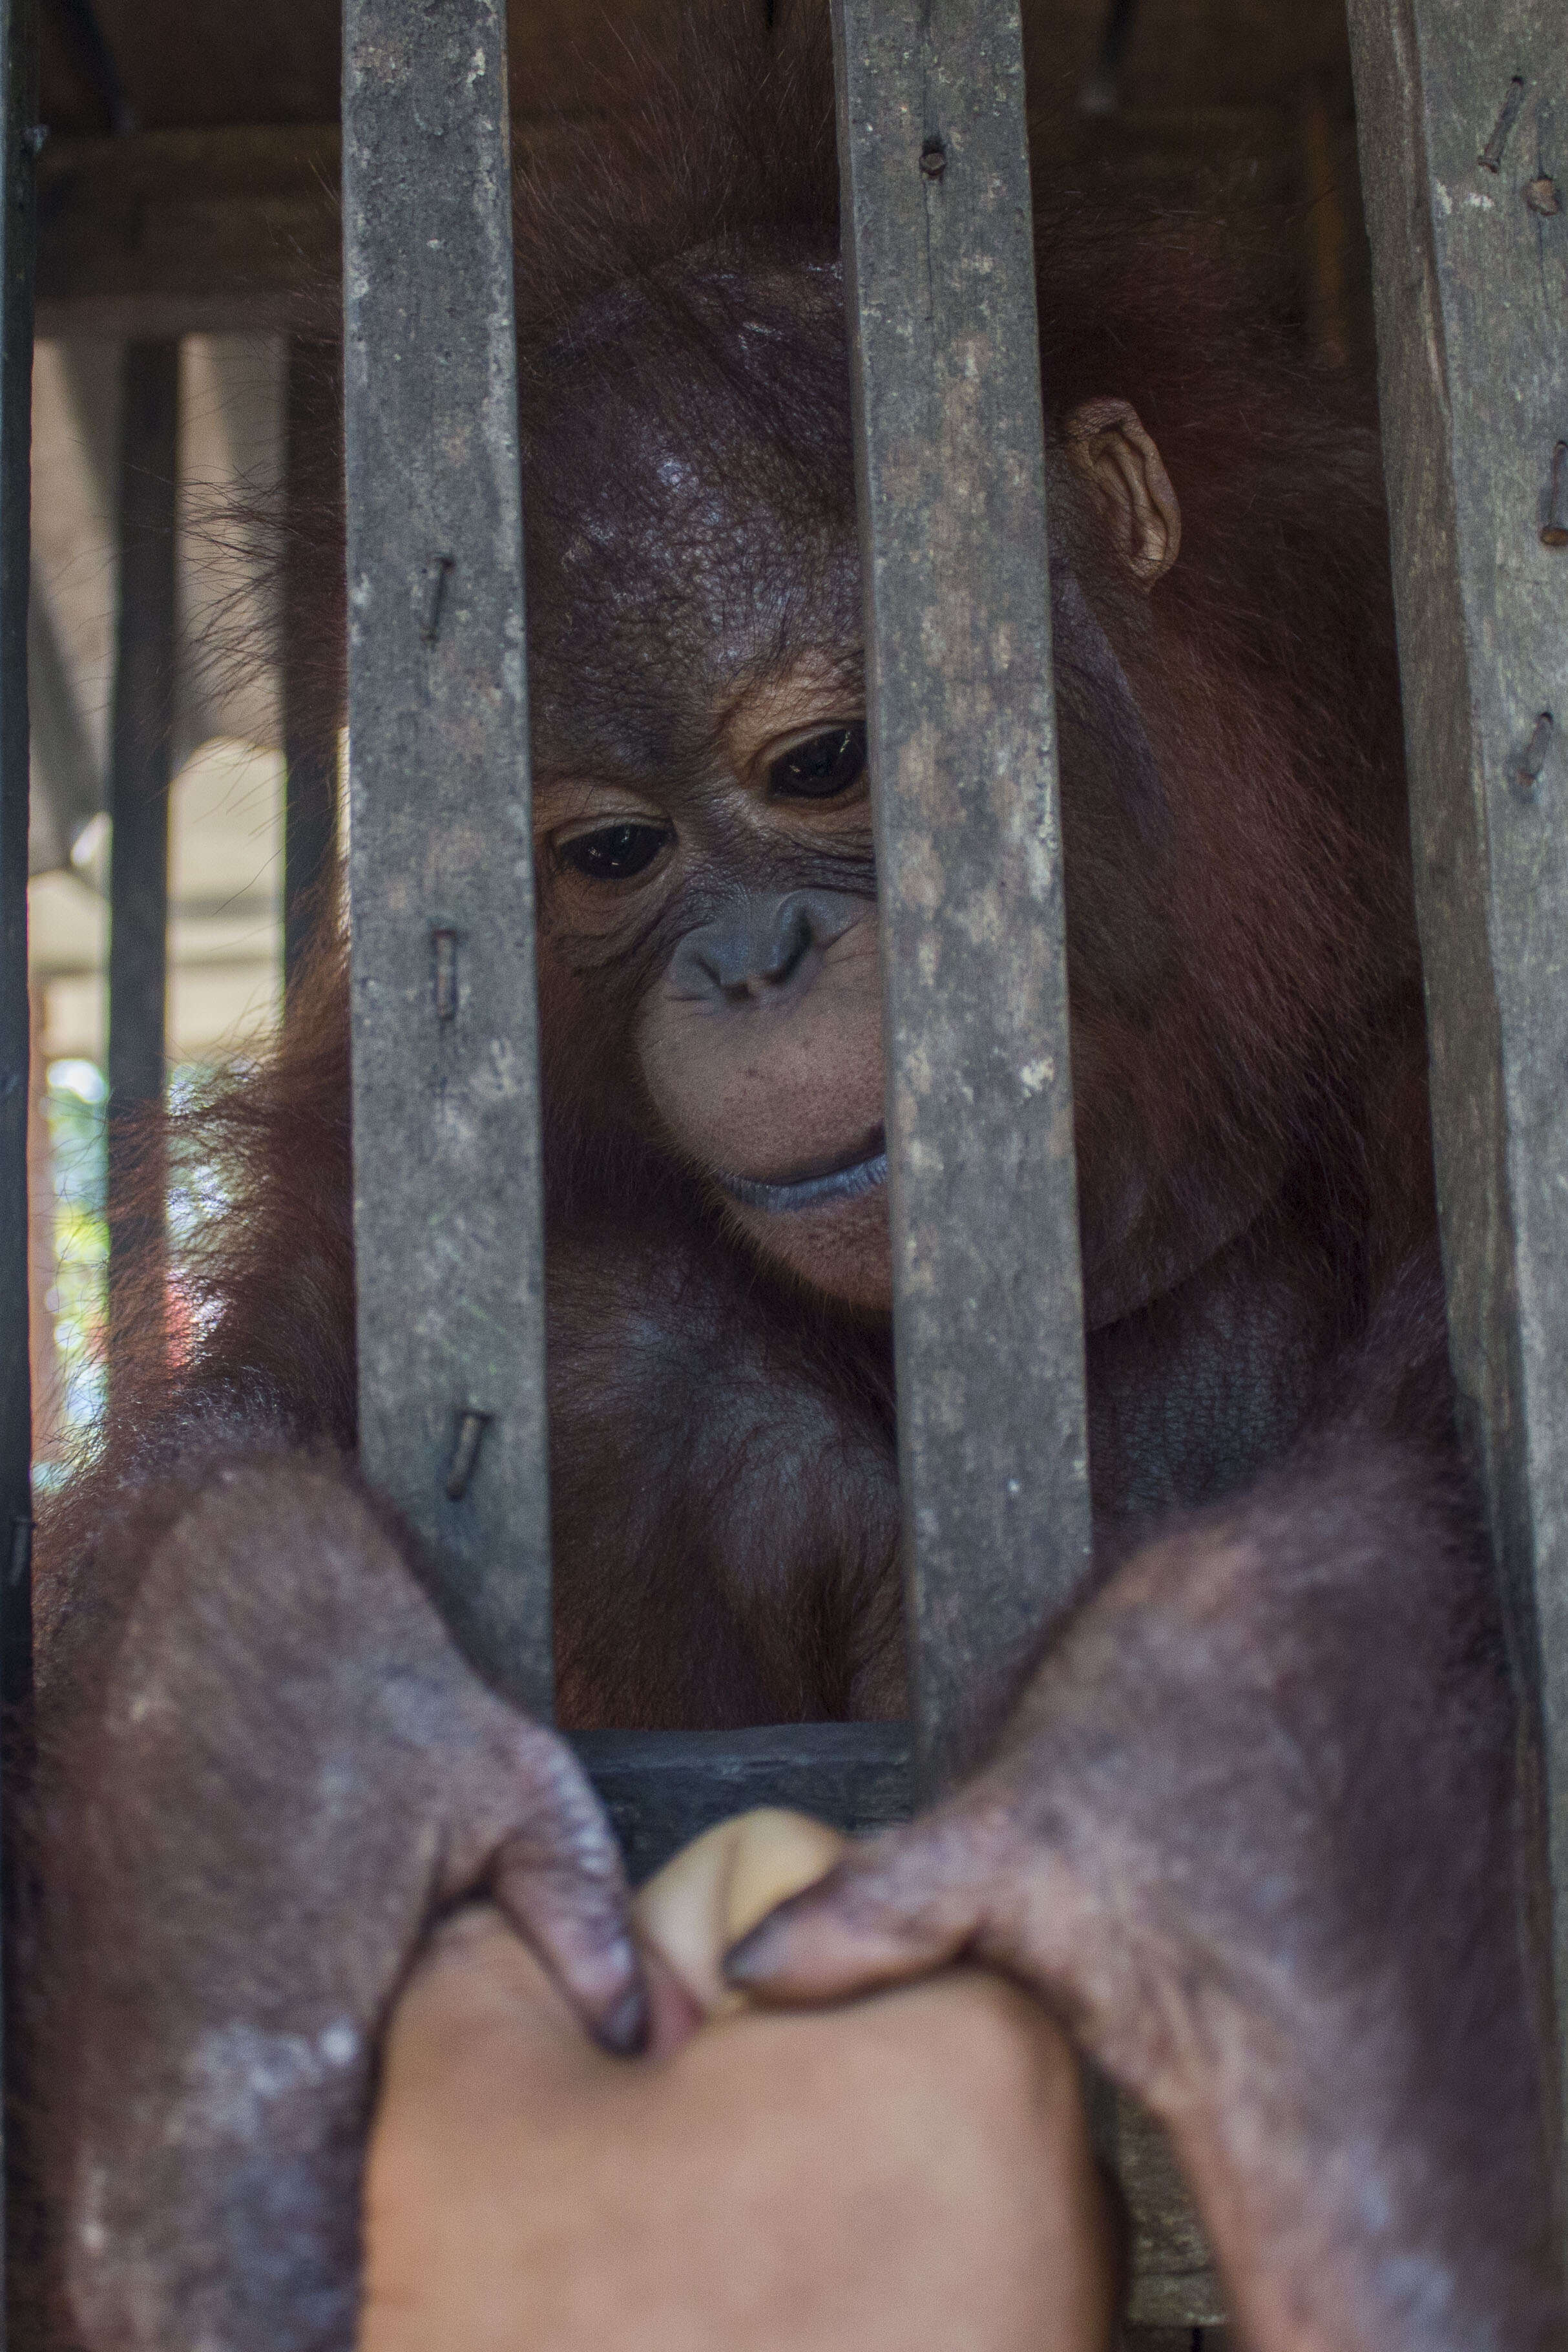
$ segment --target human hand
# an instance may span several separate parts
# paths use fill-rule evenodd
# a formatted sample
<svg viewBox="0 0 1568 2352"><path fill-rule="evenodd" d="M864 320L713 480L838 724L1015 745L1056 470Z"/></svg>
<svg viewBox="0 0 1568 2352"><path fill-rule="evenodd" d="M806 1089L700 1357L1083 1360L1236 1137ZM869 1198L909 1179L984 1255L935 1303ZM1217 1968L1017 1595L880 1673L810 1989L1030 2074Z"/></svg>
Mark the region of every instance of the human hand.
<svg viewBox="0 0 1568 2352"><path fill-rule="evenodd" d="M628 2063L609 2058L586 2040L535 1960L493 1910L472 1906L444 1926L419 1965L391 2024L369 2172L362 2352L906 2352L912 2341L964 2345L981 2352L1102 2352L1114 2315L1115 2269L1108 2210L1088 2144L1073 2054L1039 2008L999 1979L968 1969L828 2015L750 2013L720 1981L723 1945L773 1899L823 1869L842 1842L796 1816L764 1815L725 1826L685 1853L638 1900L653 1985L655 2055Z"/></svg>

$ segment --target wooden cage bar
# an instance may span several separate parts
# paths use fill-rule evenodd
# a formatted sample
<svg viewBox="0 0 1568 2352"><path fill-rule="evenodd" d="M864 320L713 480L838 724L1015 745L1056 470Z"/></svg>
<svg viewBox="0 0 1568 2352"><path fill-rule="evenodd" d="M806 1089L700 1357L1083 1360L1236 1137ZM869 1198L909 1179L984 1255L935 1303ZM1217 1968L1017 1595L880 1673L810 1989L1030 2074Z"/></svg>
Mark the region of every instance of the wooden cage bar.
<svg viewBox="0 0 1568 2352"><path fill-rule="evenodd" d="M833 0L840 158L866 626L868 726L877 834L906 1610L922 1788L940 1787L963 1752L966 1709L1002 1678L1087 1568L1090 1538L1082 1321L1051 637L1041 400L1021 34L1017 0Z"/></svg>
<svg viewBox="0 0 1568 2352"><path fill-rule="evenodd" d="M536 1717L549 1718L552 1694L541 1194L531 827L524 638L506 31L504 0L349 0L344 12L343 157L354 1139L361 1452L367 1478L402 1508L430 1550L452 1629L494 1682Z"/></svg>
<svg viewBox="0 0 1568 2352"><path fill-rule="evenodd" d="M799 1805L854 1830L887 1823L949 1779L964 1750L965 1712L1069 1595L1088 1558L1089 1519L1042 438L1019 0L832 0L882 919L902 1487L915 1721L578 1736L638 1879L711 1821L758 1801ZM343 86L355 1223L361 1448L365 1475L416 1528L455 1635L495 1685L541 1717L552 1709L541 1146L504 0L345 0ZM1559 0L1348 0L1373 278L1453 1355L1508 1599L1550 1861L1552 1966L1568 2017L1568 19ZM118 1109L162 1090L172 679L176 347L132 347L128 363L115 722L110 1102ZM34 0L0 0L0 1297L17 1333L26 1319L26 642L33 252ZM0 1688L15 1701L30 1683L30 1423L26 1347L8 1351L0 1390ZM290 976L328 848L333 746L312 731L302 662L287 695ZM1215 2319L1214 2284L1195 2268L1134 2316L1179 2326ZM315 427L309 381L290 366L290 436Z"/></svg>
<svg viewBox="0 0 1568 2352"><path fill-rule="evenodd" d="M26 921L29 745L27 662L35 228L33 166L37 79L37 25L33 0L0 0L0 1038L5 1055L0 1094L0 1327L8 1336L0 1361L0 1702L12 1710L30 1692L32 1677L31 1549L31 1437L26 1135L30 1045ZM0 1885L4 1900L0 1993L0 2079L14 2091L9 2024L16 1920L16 1771L22 1754L14 1716L0 1781ZM9 2260L9 2203L0 2172L0 2352L4 2352L18 2277Z"/></svg>
<svg viewBox="0 0 1568 2352"><path fill-rule="evenodd" d="M688 1836L746 1802L795 1803L858 1831L881 1827L948 1777L963 1748L965 1706L1007 1671L1088 1563L1089 1521L1039 362L1020 26L1015 0L978 10L960 0L834 0L833 23L868 656L868 709L881 903L900 1446L915 1724L777 1727L737 1735L596 1734L578 1739L640 1874Z"/></svg>
<svg viewBox="0 0 1568 2352"><path fill-rule="evenodd" d="M0 1216L0 1328L25 1336L28 1323L26 1121L30 1049L26 929L29 743L26 644L30 541L30 470L34 247L32 130L37 77L37 27L33 0L0 0L0 1032L4 1051L4 1086L0 1089L0 1181L4 1185L4 1214ZM17 1699L30 1687L31 1409L28 1351L25 1339L0 1351L0 1699Z"/></svg>
<svg viewBox="0 0 1568 2352"><path fill-rule="evenodd" d="M288 535L283 562L281 632L282 703L285 762L283 947L286 1006L293 1002L333 872L337 840L338 744L337 701L339 680L320 642L319 549L316 510L329 494L331 471L339 457L340 388L334 355L312 341L290 338L285 370L285 497Z"/></svg>
<svg viewBox="0 0 1568 2352"><path fill-rule="evenodd" d="M172 772L176 647L176 550L180 348L176 341L131 341L123 352L118 499L117 614L108 798L111 824L108 992L108 1204L110 1324L108 1370L111 1402L115 1381L117 1300L120 1282L162 1234L162 1213L146 1206L146 1143L121 1124L131 1113L162 1101L165 1086L170 793Z"/></svg>
<svg viewBox="0 0 1568 2352"><path fill-rule="evenodd" d="M1362 175L1373 252L1381 400L1417 895L1430 1042L1435 1149L1453 1360L1510 1608L1516 1662L1527 1697L1530 1775L1544 1799L1552 1912L1551 1941L1559 2020L1568 2016L1568 12L1555 0L1349 0Z"/></svg>
<svg viewBox="0 0 1568 2352"><path fill-rule="evenodd" d="M846 0L835 16L846 215L853 222L857 405L891 1048L889 1108L904 1474L923 1779L948 1770L965 1696L1002 1672L1083 1565L1088 1530L1040 415L1018 7L878 7ZM361 1447L368 1475L403 1507L438 1559L451 1622L486 1674L540 1715L551 1679L533 933L503 14L494 0L461 0L433 19L403 0L352 0L345 17L344 152L352 926ZM737 1801L787 1799L864 1828L908 1809L910 1735L899 1726L779 1726L735 1740L608 1731L579 1741L641 1870Z"/></svg>

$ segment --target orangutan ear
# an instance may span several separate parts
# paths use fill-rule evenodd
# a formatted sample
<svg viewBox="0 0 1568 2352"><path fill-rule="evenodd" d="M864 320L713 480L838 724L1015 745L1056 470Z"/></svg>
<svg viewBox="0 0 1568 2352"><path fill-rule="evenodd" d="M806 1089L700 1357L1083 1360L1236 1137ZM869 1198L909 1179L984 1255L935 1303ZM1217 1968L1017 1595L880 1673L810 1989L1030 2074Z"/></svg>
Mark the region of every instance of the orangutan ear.
<svg viewBox="0 0 1568 2352"><path fill-rule="evenodd" d="M1095 499L1108 525L1116 552L1137 584L1147 593L1175 562L1180 546L1181 520L1177 499L1155 445L1129 402L1109 397L1086 401L1070 414L1062 428L1070 459Z"/></svg>

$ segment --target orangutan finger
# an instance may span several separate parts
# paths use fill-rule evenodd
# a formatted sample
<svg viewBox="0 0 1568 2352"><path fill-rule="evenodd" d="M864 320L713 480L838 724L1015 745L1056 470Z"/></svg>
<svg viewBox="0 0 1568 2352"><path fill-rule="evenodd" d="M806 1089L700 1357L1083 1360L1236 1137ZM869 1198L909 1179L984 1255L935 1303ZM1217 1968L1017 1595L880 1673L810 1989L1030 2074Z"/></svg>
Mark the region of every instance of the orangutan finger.
<svg viewBox="0 0 1568 2352"><path fill-rule="evenodd" d="M543 1961L581 2021L602 2047L627 2055L643 2047L648 2031L647 1992L641 1960L631 1929L629 1896L618 1846L596 1796L565 1745L540 1734L542 1752L532 1759L527 1819L498 1846L488 1874L488 1891Z"/></svg>
<svg viewBox="0 0 1568 2352"><path fill-rule="evenodd" d="M782 1809L761 1808L719 1823L681 1852L639 1891L632 1911L644 1943L662 1955L705 2017L726 2013L744 2005L744 1996L725 1983L720 1965L726 1949L779 1902L821 1877L845 1848L841 1833L805 1815Z"/></svg>
<svg viewBox="0 0 1568 2352"><path fill-rule="evenodd" d="M1010 1964L1018 1943L1009 1920L1017 1901L1019 1852L1017 1833L1002 1808L967 1797L919 1822L850 1850L826 1876L779 1906L727 1953L722 1971L728 1985L768 2001L805 2003L841 1999L931 1972L968 1951Z"/></svg>

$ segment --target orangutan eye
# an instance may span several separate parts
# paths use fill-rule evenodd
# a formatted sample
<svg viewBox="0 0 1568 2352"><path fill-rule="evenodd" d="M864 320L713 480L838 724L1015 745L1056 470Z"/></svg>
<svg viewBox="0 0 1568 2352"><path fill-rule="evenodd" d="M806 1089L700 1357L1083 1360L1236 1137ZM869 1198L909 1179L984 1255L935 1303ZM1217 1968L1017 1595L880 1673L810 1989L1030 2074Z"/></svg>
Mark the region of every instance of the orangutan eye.
<svg viewBox="0 0 1568 2352"><path fill-rule="evenodd" d="M867 762L864 722L858 721L829 729L798 744L774 760L768 770L768 794L773 798L825 800L843 795L861 781Z"/></svg>
<svg viewBox="0 0 1568 2352"><path fill-rule="evenodd" d="M580 834L557 845L557 856L559 863L591 880L615 883L632 879L650 867L672 836L667 828L647 823L627 820Z"/></svg>

